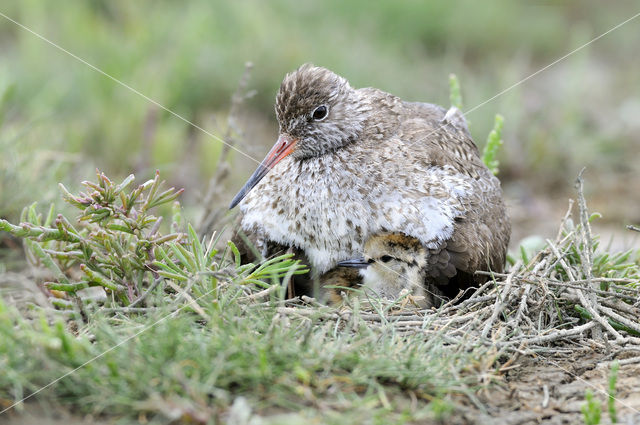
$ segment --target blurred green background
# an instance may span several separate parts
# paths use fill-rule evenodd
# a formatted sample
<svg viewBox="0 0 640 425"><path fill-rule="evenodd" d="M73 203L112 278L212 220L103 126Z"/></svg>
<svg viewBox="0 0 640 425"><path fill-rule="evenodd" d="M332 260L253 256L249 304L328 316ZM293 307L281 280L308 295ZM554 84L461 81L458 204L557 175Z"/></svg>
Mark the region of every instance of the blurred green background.
<svg viewBox="0 0 640 425"><path fill-rule="evenodd" d="M307 62L325 66L348 78L355 87L374 86L409 100L448 104L448 73L458 74L468 110L640 11L640 1L559 1L340 1L304 2L289 0L190 1L66 0L62 3L43 0L6 0L0 8L3 13L221 138L227 130L227 114L246 61L255 64L247 87L257 93L242 105L238 126L242 131L238 147L260 160L278 133L273 110L274 95L284 74ZM134 172L139 180L150 178L157 168L170 183L187 189L183 201L189 214L196 216L222 144L0 16L0 216L16 221L23 206L34 201L42 203L58 199L58 180L77 190L79 181L92 178L96 166L115 179ZM603 213L606 220L621 229L623 223L640 222L640 142L640 17L468 115L476 142L481 148L498 111L506 117L500 176L506 191L514 223L514 241L529 233L549 234L564 213L567 198L574 195L573 180L584 165L589 207ZM220 201L226 204L256 165L238 155Z"/></svg>

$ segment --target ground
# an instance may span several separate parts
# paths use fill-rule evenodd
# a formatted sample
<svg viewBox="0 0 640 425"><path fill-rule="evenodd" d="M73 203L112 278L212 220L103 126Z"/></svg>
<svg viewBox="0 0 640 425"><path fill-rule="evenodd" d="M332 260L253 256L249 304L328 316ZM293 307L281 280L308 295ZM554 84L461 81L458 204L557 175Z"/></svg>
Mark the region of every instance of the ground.
<svg viewBox="0 0 640 425"><path fill-rule="evenodd" d="M586 348L579 353L572 353L571 358L552 360L557 366L551 364L544 359L520 358L498 383L477 394L482 407L475 406L469 399L463 398L458 400L462 406L444 423L477 425L490 423L497 425L530 425L541 424L558 425L583 423L583 415L581 409L584 404L584 390L590 387L596 392L600 390L607 392L609 373L608 368L600 366L607 363L607 354L595 354L592 349ZM55 425L81 425L90 424L105 425L113 422L108 420L74 415L61 408L43 407L35 403L28 403L22 413L9 415L6 425L34 425L44 423ZM640 422L640 395L638 391L638 376L640 376L640 363L620 365L616 401L620 423L631 424ZM596 397L606 411L606 397L599 393ZM605 413L602 424L611 423ZM441 423L437 421L427 421L434 424ZM412 403L408 397L407 403Z"/></svg>
<svg viewBox="0 0 640 425"><path fill-rule="evenodd" d="M586 347L582 350L576 350L565 358L552 360L553 364L543 357L537 359L523 358L517 361L519 365L505 374L503 384L483 395L483 401L487 403L487 412L492 424L507 425L523 425L544 423L554 425L583 423L583 415L581 409L584 404L585 389L591 388L606 412L606 396L599 391L607 391L609 376L609 369L603 366L607 364L608 355L594 353L593 349ZM620 366L616 397L620 423L637 423L640 419L640 397L637 392L640 367L638 363ZM607 415L603 414L603 423L609 423ZM481 418L477 423L484 423Z"/></svg>

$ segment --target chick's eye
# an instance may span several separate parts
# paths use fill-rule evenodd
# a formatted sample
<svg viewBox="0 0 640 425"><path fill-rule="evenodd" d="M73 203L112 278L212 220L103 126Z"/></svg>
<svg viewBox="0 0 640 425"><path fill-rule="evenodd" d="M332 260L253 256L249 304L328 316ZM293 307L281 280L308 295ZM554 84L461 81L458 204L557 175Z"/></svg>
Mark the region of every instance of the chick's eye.
<svg viewBox="0 0 640 425"><path fill-rule="evenodd" d="M385 255L380 258L381 261L386 263L387 262L391 261L392 259L392 257L388 255Z"/></svg>
<svg viewBox="0 0 640 425"><path fill-rule="evenodd" d="M320 121L324 119L328 114L328 108L326 105L322 105L320 106L319 106L314 110L312 114L312 118L316 121Z"/></svg>

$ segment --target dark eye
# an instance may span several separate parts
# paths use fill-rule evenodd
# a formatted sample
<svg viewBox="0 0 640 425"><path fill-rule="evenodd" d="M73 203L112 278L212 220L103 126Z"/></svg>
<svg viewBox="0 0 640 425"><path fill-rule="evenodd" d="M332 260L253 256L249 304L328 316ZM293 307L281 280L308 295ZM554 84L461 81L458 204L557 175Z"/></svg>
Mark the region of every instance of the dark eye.
<svg viewBox="0 0 640 425"><path fill-rule="evenodd" d="M328 114L328 108L326 105L322 105L320 106L319 106L314 110L312 114L312 118L316 121L320 121L324 119Z"/></svg>
<svg viewBox="0 0 640 425"><path fill-rule="evenodd" d="M387 262L391 261L392 259L392 257L388 255L385 255L380 258L381 261L386 263Z"/></svg>
<svg viewBox="0 0 640 425"><path fill-rule="evenodd" d="M367 263L371 264L372 263L375 261L371 258L367 260Z"/></svg>

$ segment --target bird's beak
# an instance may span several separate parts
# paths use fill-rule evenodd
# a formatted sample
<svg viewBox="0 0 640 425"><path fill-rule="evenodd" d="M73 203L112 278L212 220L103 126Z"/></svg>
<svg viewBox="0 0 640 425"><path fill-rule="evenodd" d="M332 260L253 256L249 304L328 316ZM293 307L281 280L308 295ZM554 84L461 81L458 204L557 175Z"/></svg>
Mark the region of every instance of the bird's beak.
<svg viewBox="0 0 640 425"><path fill-rule="evenodd" d="M370 265L369 264L365 259L364 257L361 257L357 258L341 261L337 263L337 265L342 267L361 268L366 268Z"/></svg>
<svg viewBox="0 0 640 425"><path fill-rule="evenodd" d="M291 153L294 149L298 140L286 134L281 134L275 144L261 163L245 184L233 199L230 205L230 209L234 208L249 192L253 187L259 183L262 178L280 161Z"/></svg>

